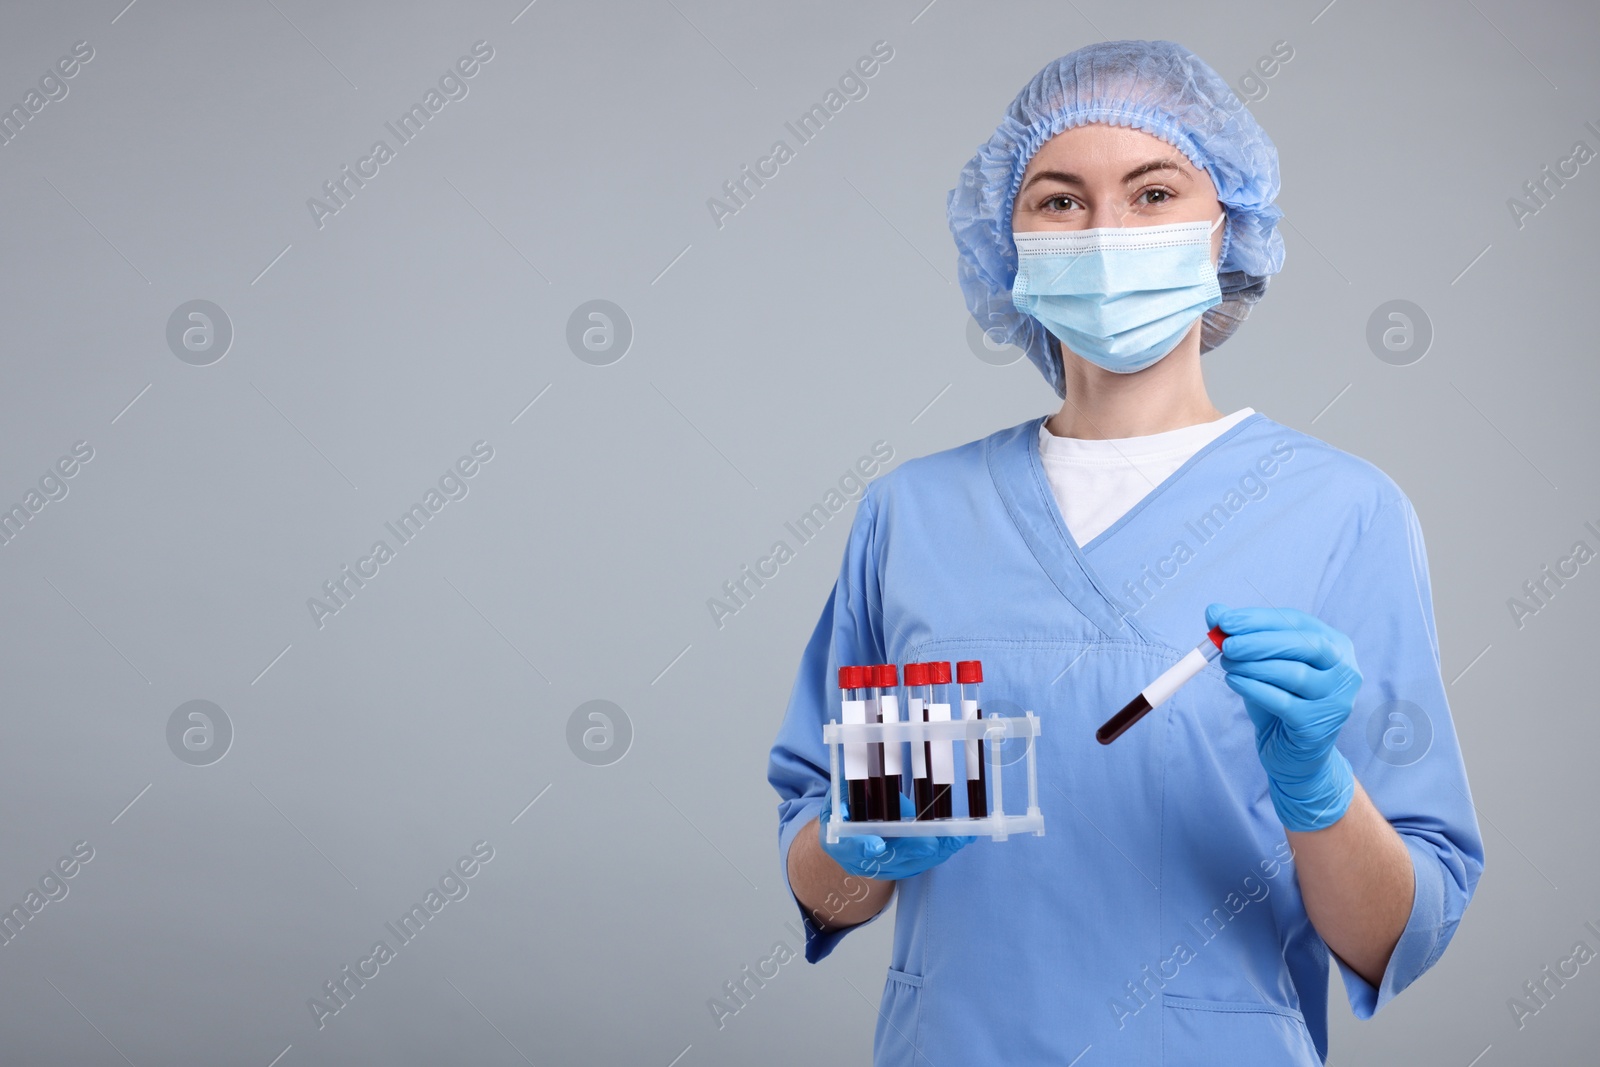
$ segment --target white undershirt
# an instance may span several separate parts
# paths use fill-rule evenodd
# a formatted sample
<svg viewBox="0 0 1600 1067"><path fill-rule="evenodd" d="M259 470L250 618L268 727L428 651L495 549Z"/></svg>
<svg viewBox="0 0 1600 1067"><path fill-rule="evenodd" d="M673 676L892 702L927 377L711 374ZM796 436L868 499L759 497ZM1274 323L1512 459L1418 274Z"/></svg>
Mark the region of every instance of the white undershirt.
<svg viewBox="0 0 1600 1067"><path fill-rule="evenodd" d="M1087 440L1055 436L1041 423L1039 444L1044 470L1061 513L1075 542L1082 547L1104 532L1156 487L1210 442L1255 411L1247 407L1214 421L1140 437L1103 440Z"/></svg>

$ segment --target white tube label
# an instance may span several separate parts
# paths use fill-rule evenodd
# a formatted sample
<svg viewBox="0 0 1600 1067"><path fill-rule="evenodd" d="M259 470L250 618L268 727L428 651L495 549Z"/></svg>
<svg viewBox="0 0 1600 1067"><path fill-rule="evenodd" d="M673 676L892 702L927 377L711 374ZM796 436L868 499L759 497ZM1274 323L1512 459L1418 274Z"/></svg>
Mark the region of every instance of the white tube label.
<svg viewBox="0 0 1600 1067"><path fill-rule="evenodd" d="M965 740L966 772L967 781L978 781L980 770L979 748L980 741L973 739ZM962 719L967 720L976 720L978 716L978 701L964 698L961 703L962 711Z"/></svg>
<svg viewBox="0 0 1600 1067"><path fill-rule="evenodd" d="M1201 649L1195 648L1143 690L1143 694L1152 709L1165 702L1183 685L1206 667L1208 661Z"/></svg>
<svg viewBox="0 0 1600 1067"><path fill-rule="evenodd" d="M881 756L882 746L878 744L869 744L868 749L868 761L869 775L875 778L881 776L883 772ZM879 699L870 697L865 703L866 722L875 723L879 722Z"/></svg>
<svg viewBox="0 0 1600 1067"><path fill-rule="evenodd" d="M869 778L868 770L867 744L863 742L847 742L843 744L844 755L845 777L851 781ZM844 700L842 704L842 722L846 724L864 724L866 720L866 706L863 700Z"/></svg>
<svg viewBox="0 0 1600 1067"><path fill-rule="evenodd" d="M931 777L934 784L953 784L954 780L953 742L946 740L934 740L932 744L932 760ZM951 722L951 706L947 703L934 703L927 705L928 717L929 722Z"/></svg>
<svg viewBox="0 0 1600 1067"><path fill-rule="evenodd" d="M884 773L891 776L903 774L903 758L904 742L896 743L886 743L884 747ZM881 698L881 711L882 721L886 723L894 723L899 721L898 702L896 695L886 694Z"/></svg>
<svg viewBox="0 0 1600 1067"><path fill-rule="evenodd" d="M920 725L923 721L924 703L923 699L918 697L909 697L908 702L908 720L912 725L910 732L912 736L911 752L913 775L915 779L927 778L926 753L925 743L920 738Z"/></svg>

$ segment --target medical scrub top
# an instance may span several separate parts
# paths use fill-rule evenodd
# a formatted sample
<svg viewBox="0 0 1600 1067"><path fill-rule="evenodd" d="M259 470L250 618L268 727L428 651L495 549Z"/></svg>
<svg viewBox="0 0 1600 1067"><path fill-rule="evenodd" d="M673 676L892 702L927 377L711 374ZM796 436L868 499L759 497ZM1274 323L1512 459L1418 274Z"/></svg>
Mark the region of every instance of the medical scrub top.
<svg viewBox="0 0 1600 1067"><path fill-rule="evenodd" d="M1366 1019L1438 961L1459 922L1483 868L1482 844L1443 684L1422 533L1410 501L1377 467L1255 412L1212 441L1106 530L1081 547L1069 536L1040 464L1038 418L957 448L909 461L869 485L857 508L839 576L806 649L768 768L779 802L779 866L798 831L817 816L830 774L822 724L840 717L839 665L981 659L984 716L1038 714L1043 732L1034 742L1045 835L978 840L928 872L896 883L894 938L874 1041L875 1065L1065 1064L1092 1047L1083 1064L1318 1064L1326 1059L1330 951L1306 916L1286 835L1272 808L1250 718L1215 663L1108 747L1094 740L1095 728L1203 638L1208 603L1303 609L1350 637L1364 682L1337 744L1374 803L1402 837L1415 869L1415 897L1405 929L1376 988L1335 957L1353 1013ZM825 932L804 908L807 961L820 962L853 927ZM1017 812L1022 765L1006 776L1008 811Z"/></svg>

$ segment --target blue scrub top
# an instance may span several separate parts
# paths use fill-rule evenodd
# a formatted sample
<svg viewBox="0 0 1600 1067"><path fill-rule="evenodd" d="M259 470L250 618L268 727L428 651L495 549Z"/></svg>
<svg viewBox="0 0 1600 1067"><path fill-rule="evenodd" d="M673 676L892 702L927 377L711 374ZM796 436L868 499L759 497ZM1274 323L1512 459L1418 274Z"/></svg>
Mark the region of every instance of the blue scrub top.
<svg viewBox="0 0 1600 1067"><path fill-rule="evenodd" d="M1080 548L1068 533L1039 462L1039 418L954 449L910 461L868 486L854 519L839 578L808 645L768 766L779 796L779 866L799 829L817 816L830 773L821 725L839 717L838 665L982 659L985 715L1038 713L1037 770L1047 835L977 841L940 866L896 884L895 936L875 1035L875 1065L1067 1062L1092 1045L1097 1064L1318 1064L1326 1059L1330 951L1308 919L1245 708L1215 663L1109 747L1094 741L1095 728L1203 638L1207 603L1301 608L1351 637L1364 682L1338 744L1374 803L1403 838L1416 871L1413 911L1376 989L1336 958L1353 1013L1365 1020L1438 961L1484 869L1482 843L1441 675L1425 550L1412 504L1375 466L1255 413L1210 443L1107 530ZM820 962L849 930L821 932L806 911L806 960ZM1007 779L1007 810L1020 811L1022 764Z"/></svg>

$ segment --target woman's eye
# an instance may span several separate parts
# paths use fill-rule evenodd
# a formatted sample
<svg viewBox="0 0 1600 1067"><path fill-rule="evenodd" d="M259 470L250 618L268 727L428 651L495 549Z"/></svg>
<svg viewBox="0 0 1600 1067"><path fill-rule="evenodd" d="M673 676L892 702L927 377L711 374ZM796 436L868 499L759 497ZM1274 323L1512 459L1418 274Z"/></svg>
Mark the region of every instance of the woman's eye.
<svg viewBox="0 0 1600 1067"><path fill-rule="evenodd" d="M1058 211L1065 211L1073 202L1069 197L1062 195L1047 198L1043 205L1047 210Z"/></svg>
<svg viewBox="0 0 1600 1067"><path fill-rule="evenodd" d="M1171 198L1171 194L1168 190L1156 188L1152 188L1144 191L1141 196L1146 198L1153 197L1155 198L1146 201L1152 204L1165 202Z"/></svg>

